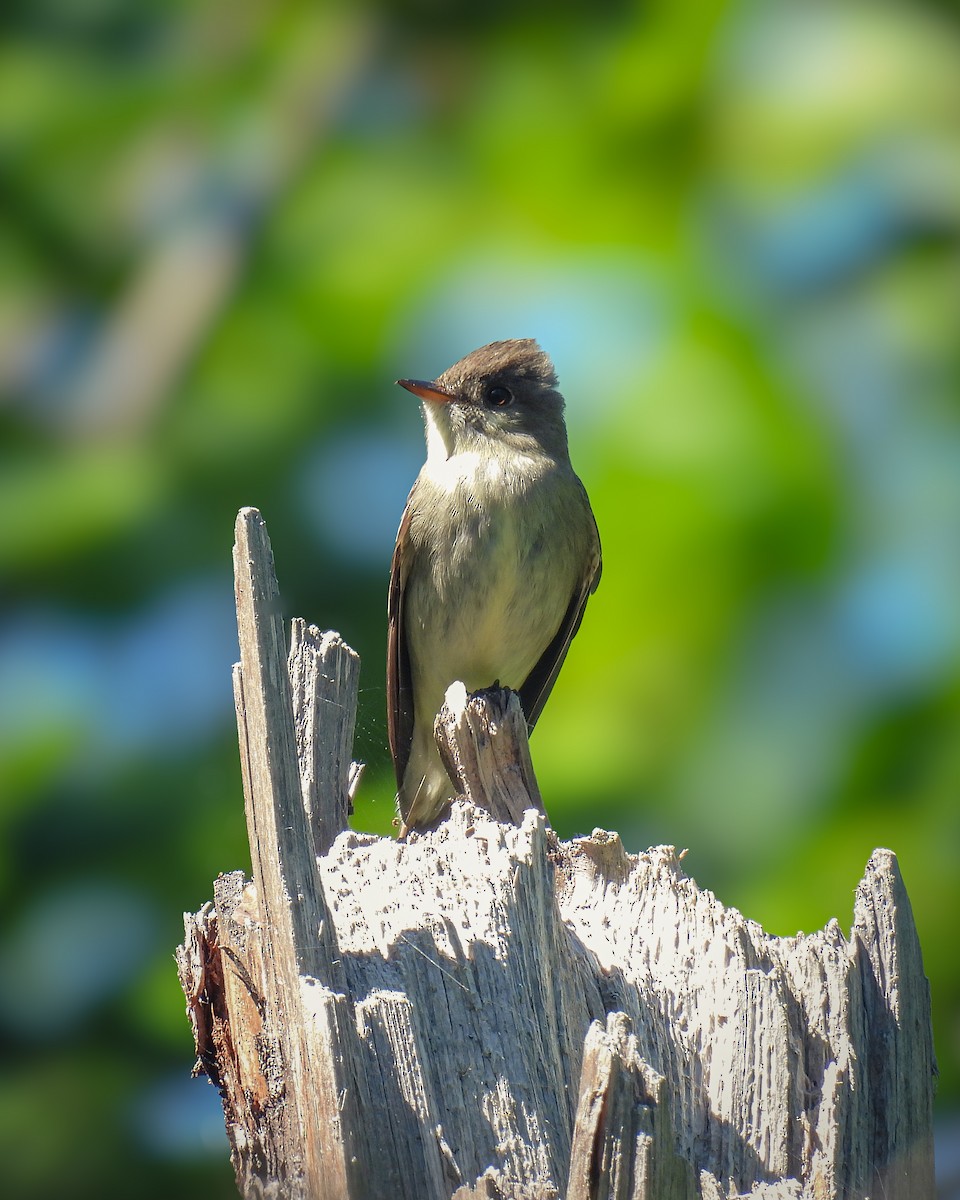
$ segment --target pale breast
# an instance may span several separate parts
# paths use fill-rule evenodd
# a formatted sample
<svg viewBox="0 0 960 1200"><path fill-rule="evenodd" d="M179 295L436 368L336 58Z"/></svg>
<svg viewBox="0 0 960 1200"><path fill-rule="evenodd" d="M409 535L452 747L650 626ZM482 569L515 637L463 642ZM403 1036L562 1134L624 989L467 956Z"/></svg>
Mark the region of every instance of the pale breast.
<svg viewBox="0 0 960 1200"><path fill-rule="evenodd" d="M448 683L460 678L471 691L494 683L519 688L554 637L579 582L592 546L592 524L581 488L572 471L549 460L528 464L523 472L507 474L496 460L486 464L471 456L472 462L451 462L446 477L423 477L418 482L418 508L411 531L416 549L405 608L416 708L436 712Z"/></svg>

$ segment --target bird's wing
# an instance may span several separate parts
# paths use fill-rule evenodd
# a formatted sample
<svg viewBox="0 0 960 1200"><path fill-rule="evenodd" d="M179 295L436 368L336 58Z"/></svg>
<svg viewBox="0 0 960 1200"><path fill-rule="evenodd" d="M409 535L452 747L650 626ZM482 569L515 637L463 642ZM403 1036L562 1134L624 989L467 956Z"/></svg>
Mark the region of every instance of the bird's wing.
<svg viewBox="0 0 960 1200"><path fill-rule="evenodd" d="M388 599L387 688L387 715L389 743L398 785L400 788L410 754L414 725L414 710L410 658L404 630L404 595L411 565L412 549L410 538L411 507L408 501L402 517L392 560Z"/></svg>
<svg viewBox="0 0 960 1200"><path fill-rule="evenodd" d="M602 569L602 555L598 531L593 521L594 551L587 564L578 589L574 592L558 631L520 688L519 694L528 728L531 732L555 683L571 643L580 626L588 598L596 589L599 583Z"/></svg>

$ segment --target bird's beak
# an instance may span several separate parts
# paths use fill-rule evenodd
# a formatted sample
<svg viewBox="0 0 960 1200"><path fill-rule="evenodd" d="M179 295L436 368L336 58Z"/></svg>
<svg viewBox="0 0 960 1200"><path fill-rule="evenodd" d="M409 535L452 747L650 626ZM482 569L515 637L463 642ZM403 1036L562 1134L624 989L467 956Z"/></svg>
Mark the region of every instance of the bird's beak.
<svg viewBox="0 0 960 1200"><path fill-rule="evenodd" d="M451 392L433 382L411 379L401 379L396 382L402 387L423 399L429 402L439 404L446 404L455 400L456 396Z"/></svg>

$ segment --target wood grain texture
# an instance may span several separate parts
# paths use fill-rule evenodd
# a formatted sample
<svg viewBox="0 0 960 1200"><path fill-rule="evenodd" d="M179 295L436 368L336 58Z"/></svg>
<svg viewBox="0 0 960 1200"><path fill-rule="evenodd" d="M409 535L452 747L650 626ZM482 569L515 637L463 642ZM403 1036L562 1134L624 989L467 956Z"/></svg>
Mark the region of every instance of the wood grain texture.
<svg viewBox="0 0 960 1200"><path fill-rule="evenodd" d="M932 1199L932 1051L928 989L910 907L894 854L876 850L859 887L850 936L834 921L811 935L775 938L695 884L670 846L628 855L615 832L558 842L525 782L532 777L524 723L514 719L512 693L451 694L437 734L470 801L455 802L448 820L403 842L342 830L319 855L318 845L341 819L350 759L343 732L297 736L294 696L304 668L285 654L268 542L258 514L245 512L238 527L238 593L243 665L237 675L243 772L254 869L251 884L236 873L217 881L215 903L188 917L178 961L202 1068L221 1089L238 1184L245 1197L420 1200L692 1200L746 1195L797 1200ZM312 709L351 721L353 696ZM327 673L355 689L353 658L336 651L345 669Z"/></svg>
<svg viewBox="0 0 960 1200"><path fill-rule="evenodd" d="M330 1048L337 1006L329 990L340 978L333 926L317 876L314 828L303 803L287 654L271 547L261 515L249 508L238 514L234 552L235 585L241 661L234 674L245 803L253 869L253 891L246 901L256 906L259 941L255 965L236 957L264 1000L263 1044L282 1059L281 1089L269 1111L272 1119L253 1132L261 1146L246 1157L243 1139L234 1140L234 1162L244 1194L259 1196L267 1185L285 1197L333 1198L348 1195L353 1173L349 1131L342 1128L340 1061ZM219 915L221 925L235 920L232 913ZM242 1174L248 1159L257 1170ZM321 978L327 987L313 986Z"/></svg>
<svg viewBox="0 0 960 1200"><path fill-rule="evenodd" d="M690 1195L694 1184L692 1168L675 1152L665 1078L647 1065L640 1057L630 1021L622 1012L608 1014L606 1024L594 1020L586 1035L566 1200L631 1200L635 1197L655 1197L659 1200L681 1200Z"/></svg>
<svg viewBox="0 0 960 1200"><path fill-rule="evenodd" d="M314 846L318 853L326 852L337 835L345 829L352 806L353 778L359 767L351 761L355 724L360 665L359 657L337 634L323 632L299 618L292 620L288 667L292 691L293 713L303 804L313 830Z"/></svg>
<svg viewBox="0 0 960 1200"><path fill-rule="evenodd" d="M505 822L519 824L525 811L532 807L543 812L543 804L532 766L527 738L527 724L518 694L510 689L495 687L469 695L462 682L455 682L448 688L435 724L435 733L442 761L460 796Z"/></svg>

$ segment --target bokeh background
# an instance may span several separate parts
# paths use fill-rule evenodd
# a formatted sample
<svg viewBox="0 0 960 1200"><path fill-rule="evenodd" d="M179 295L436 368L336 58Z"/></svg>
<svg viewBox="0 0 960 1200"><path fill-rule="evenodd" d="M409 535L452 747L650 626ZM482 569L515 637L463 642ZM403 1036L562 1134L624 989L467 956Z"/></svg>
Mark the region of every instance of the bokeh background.
<svg viewBox="0 0 960 1200"><path fill-rule="evenodd" d="M540 783L561 834L617 828L632 851L663 841L689 848L689 873L776 934L816 929L834 915L849 929L855 885L874 846L894 848L910 891L932 987L939 1064L938 1147L942 1195L960 1193L960 958L956 950L960 862L960 26L953 5L719 0L459 5L433 0L324 4L311 0L9 0L0 19L0 616L0 1138L5 1193L19 1197L234 1196L215 1090L189 1077L193 1054L172 958L184 910L200 907L218 871L248 866L229 678L236 652L229 553L236 509L255 504L269 521L286 611L340 631L364 660L357 754L369 763L354 824L389 834L393 812L384 715L385 588L396 522L423 453L419 410L393 379L436 374L473 347L497 337L536 336L556 361L567 400L574 461L590 492L604 540L605 575L532 746Z"/></svg>

